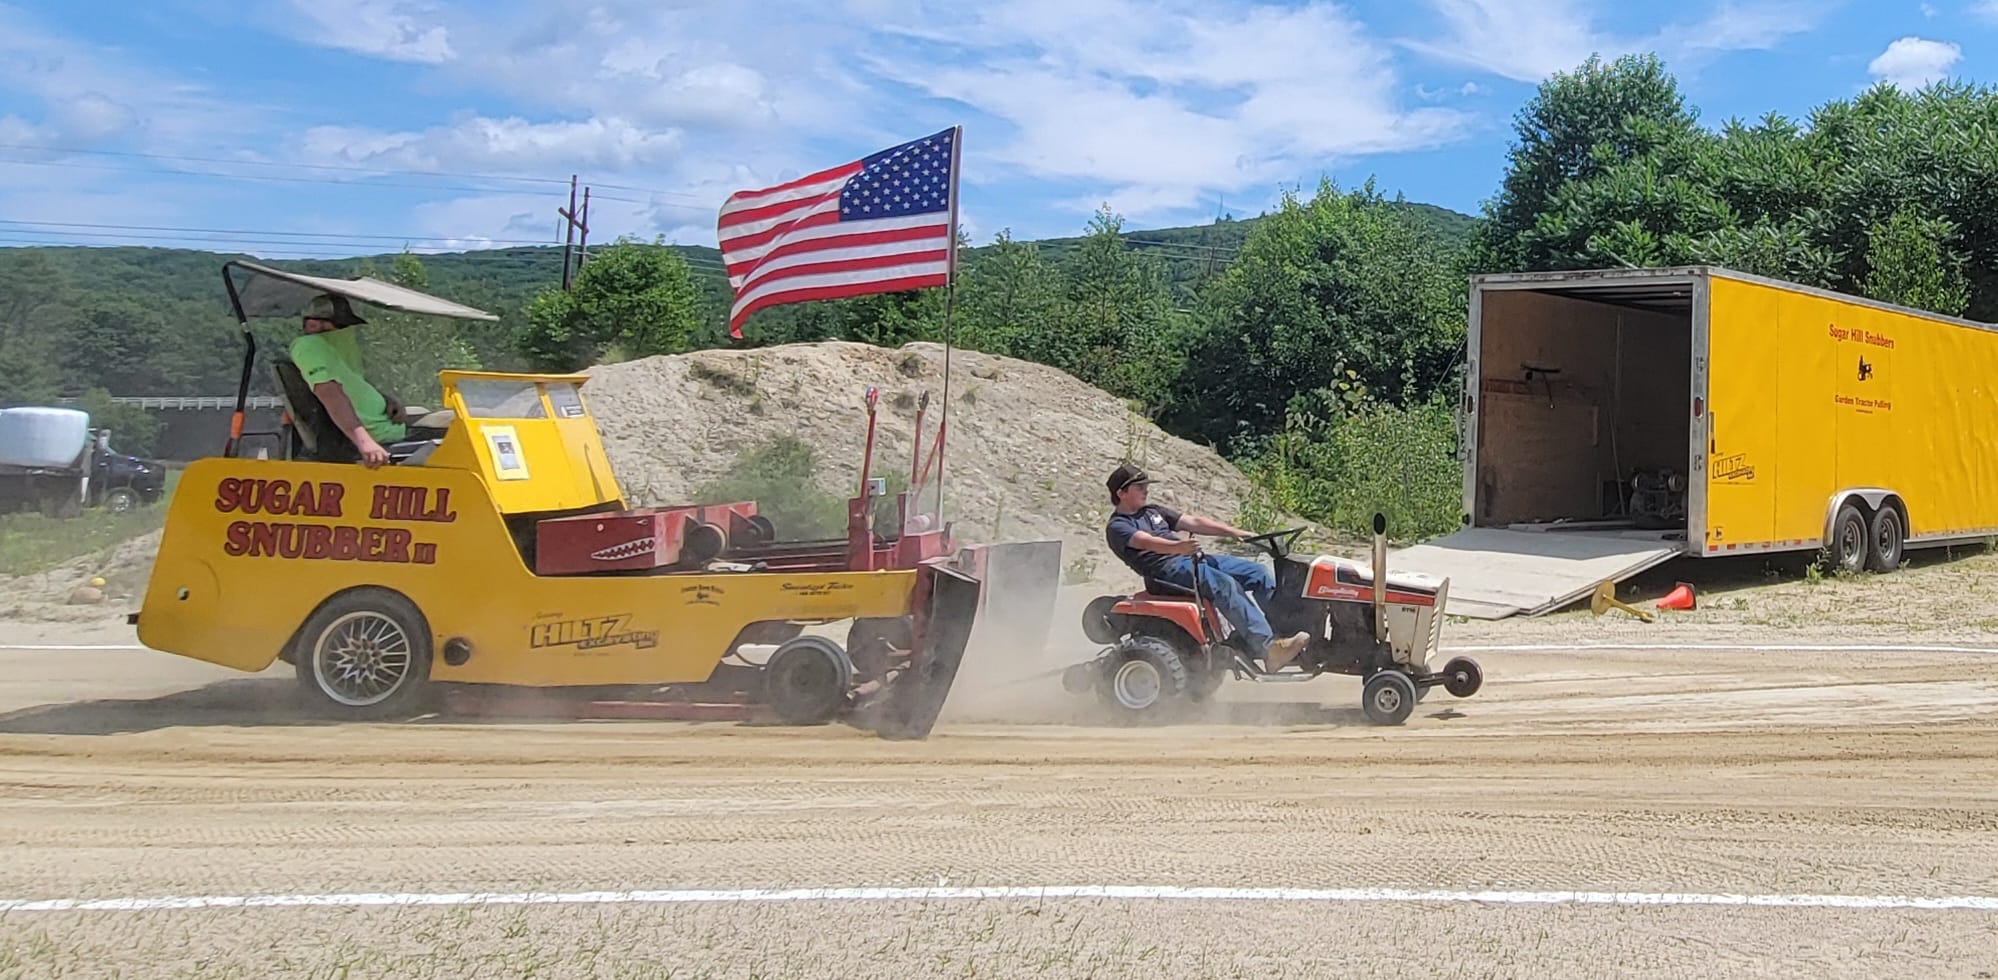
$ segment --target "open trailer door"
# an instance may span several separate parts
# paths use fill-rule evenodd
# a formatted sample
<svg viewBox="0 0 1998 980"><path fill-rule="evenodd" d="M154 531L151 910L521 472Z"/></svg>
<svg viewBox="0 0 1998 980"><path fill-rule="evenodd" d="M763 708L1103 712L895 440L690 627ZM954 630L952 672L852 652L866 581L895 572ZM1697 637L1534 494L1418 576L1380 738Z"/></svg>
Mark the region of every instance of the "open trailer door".
<svg viewBox="0 0 1998 980"><path fill-rule="evenodd" d="M1493 620L1517 615L1536 616L1555 611L1590 596L1601 581L1623 581L1682 554L1684 543L1638 532L1525 530L1493 528L1472 528L1392 554L1389 569L1446 577L1451 580L1446 613L1467 618Z"/></svg>

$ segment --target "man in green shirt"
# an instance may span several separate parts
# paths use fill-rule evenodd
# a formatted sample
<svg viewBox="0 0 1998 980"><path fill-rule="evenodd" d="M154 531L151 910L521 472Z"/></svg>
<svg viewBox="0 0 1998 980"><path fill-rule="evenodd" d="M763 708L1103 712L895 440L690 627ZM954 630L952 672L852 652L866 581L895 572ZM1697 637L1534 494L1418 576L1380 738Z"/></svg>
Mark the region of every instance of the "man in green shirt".
<svg viewBox="0 0 1998 980"><path fill-rule="evenodd" d="M337 426L356 447L364 464L372 469L389 461L383 445L410 438L410 412L374 387L363 375L357 335L346 328L367 322L354 313L346 298L325 294L314 297L303 310L303 334L290 342L289 356Z"/></svg>

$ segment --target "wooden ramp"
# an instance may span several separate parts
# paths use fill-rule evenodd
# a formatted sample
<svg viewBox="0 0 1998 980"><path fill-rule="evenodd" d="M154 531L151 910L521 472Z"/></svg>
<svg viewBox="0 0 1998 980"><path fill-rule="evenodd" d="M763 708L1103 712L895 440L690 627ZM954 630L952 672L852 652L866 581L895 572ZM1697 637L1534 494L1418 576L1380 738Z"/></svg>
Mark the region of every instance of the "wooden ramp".
<svg viewBox="0 0 1998 980"><path fill-rule="evenodd" d="M1411 571L1450 579L1447 613L1474 619L1495 620L1517 615L1540 616L1589 597L1602 580L1621 582L1681 554L1684 542L1664 539L1668 532L1624 530L1569 531L1474 528L1390 554L1389 571Z"/></svg>

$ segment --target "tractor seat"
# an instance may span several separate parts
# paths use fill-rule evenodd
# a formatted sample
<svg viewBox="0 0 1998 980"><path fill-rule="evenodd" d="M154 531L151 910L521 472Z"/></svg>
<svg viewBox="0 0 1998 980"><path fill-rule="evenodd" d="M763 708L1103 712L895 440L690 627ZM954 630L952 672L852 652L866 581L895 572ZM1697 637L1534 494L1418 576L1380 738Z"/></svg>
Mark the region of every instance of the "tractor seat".
<svg viewBox="0 0 1998 980"><path fill-rule="evenodd" d="M292 442L290 458L322 462L349 463L359 462L359 453L345 435L340 432L293 362L283 357L273 357L271 364L278 383L279 395L288 419ZM415 439L384 445L392 464L421 463L439 443L440 439ZM454 414L447 410L428 413L411 427L441 429L449 425ZM433 418L441 424L432 426Z"/></svg>
<svg viewBox="0 0 1998 980"><path fill-rule="evenodd" d="M1136 601L1180 602L1191 603L1195 601L1197 595L1193 589L1178 586L1174 584L1146 578L1143 582L1143 591L1131 597Z"/></svg>

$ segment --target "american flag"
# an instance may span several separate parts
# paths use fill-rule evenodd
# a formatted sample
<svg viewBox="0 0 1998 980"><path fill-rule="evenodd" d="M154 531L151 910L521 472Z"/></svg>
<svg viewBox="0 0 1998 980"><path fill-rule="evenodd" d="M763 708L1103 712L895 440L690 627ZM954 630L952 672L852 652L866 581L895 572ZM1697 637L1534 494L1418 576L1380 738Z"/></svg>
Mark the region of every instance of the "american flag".
<svg viewBox="0 0 1998 980"><path fill-rule="evenodd" d="M723 204L718 225L721 252L735 297L730 316L731 336L741 337L741 325L754 311L775 305L948 285L954 268L953 241L956 205L957 152L962 127L956 127L774 187L736 192Z"/></svg>

